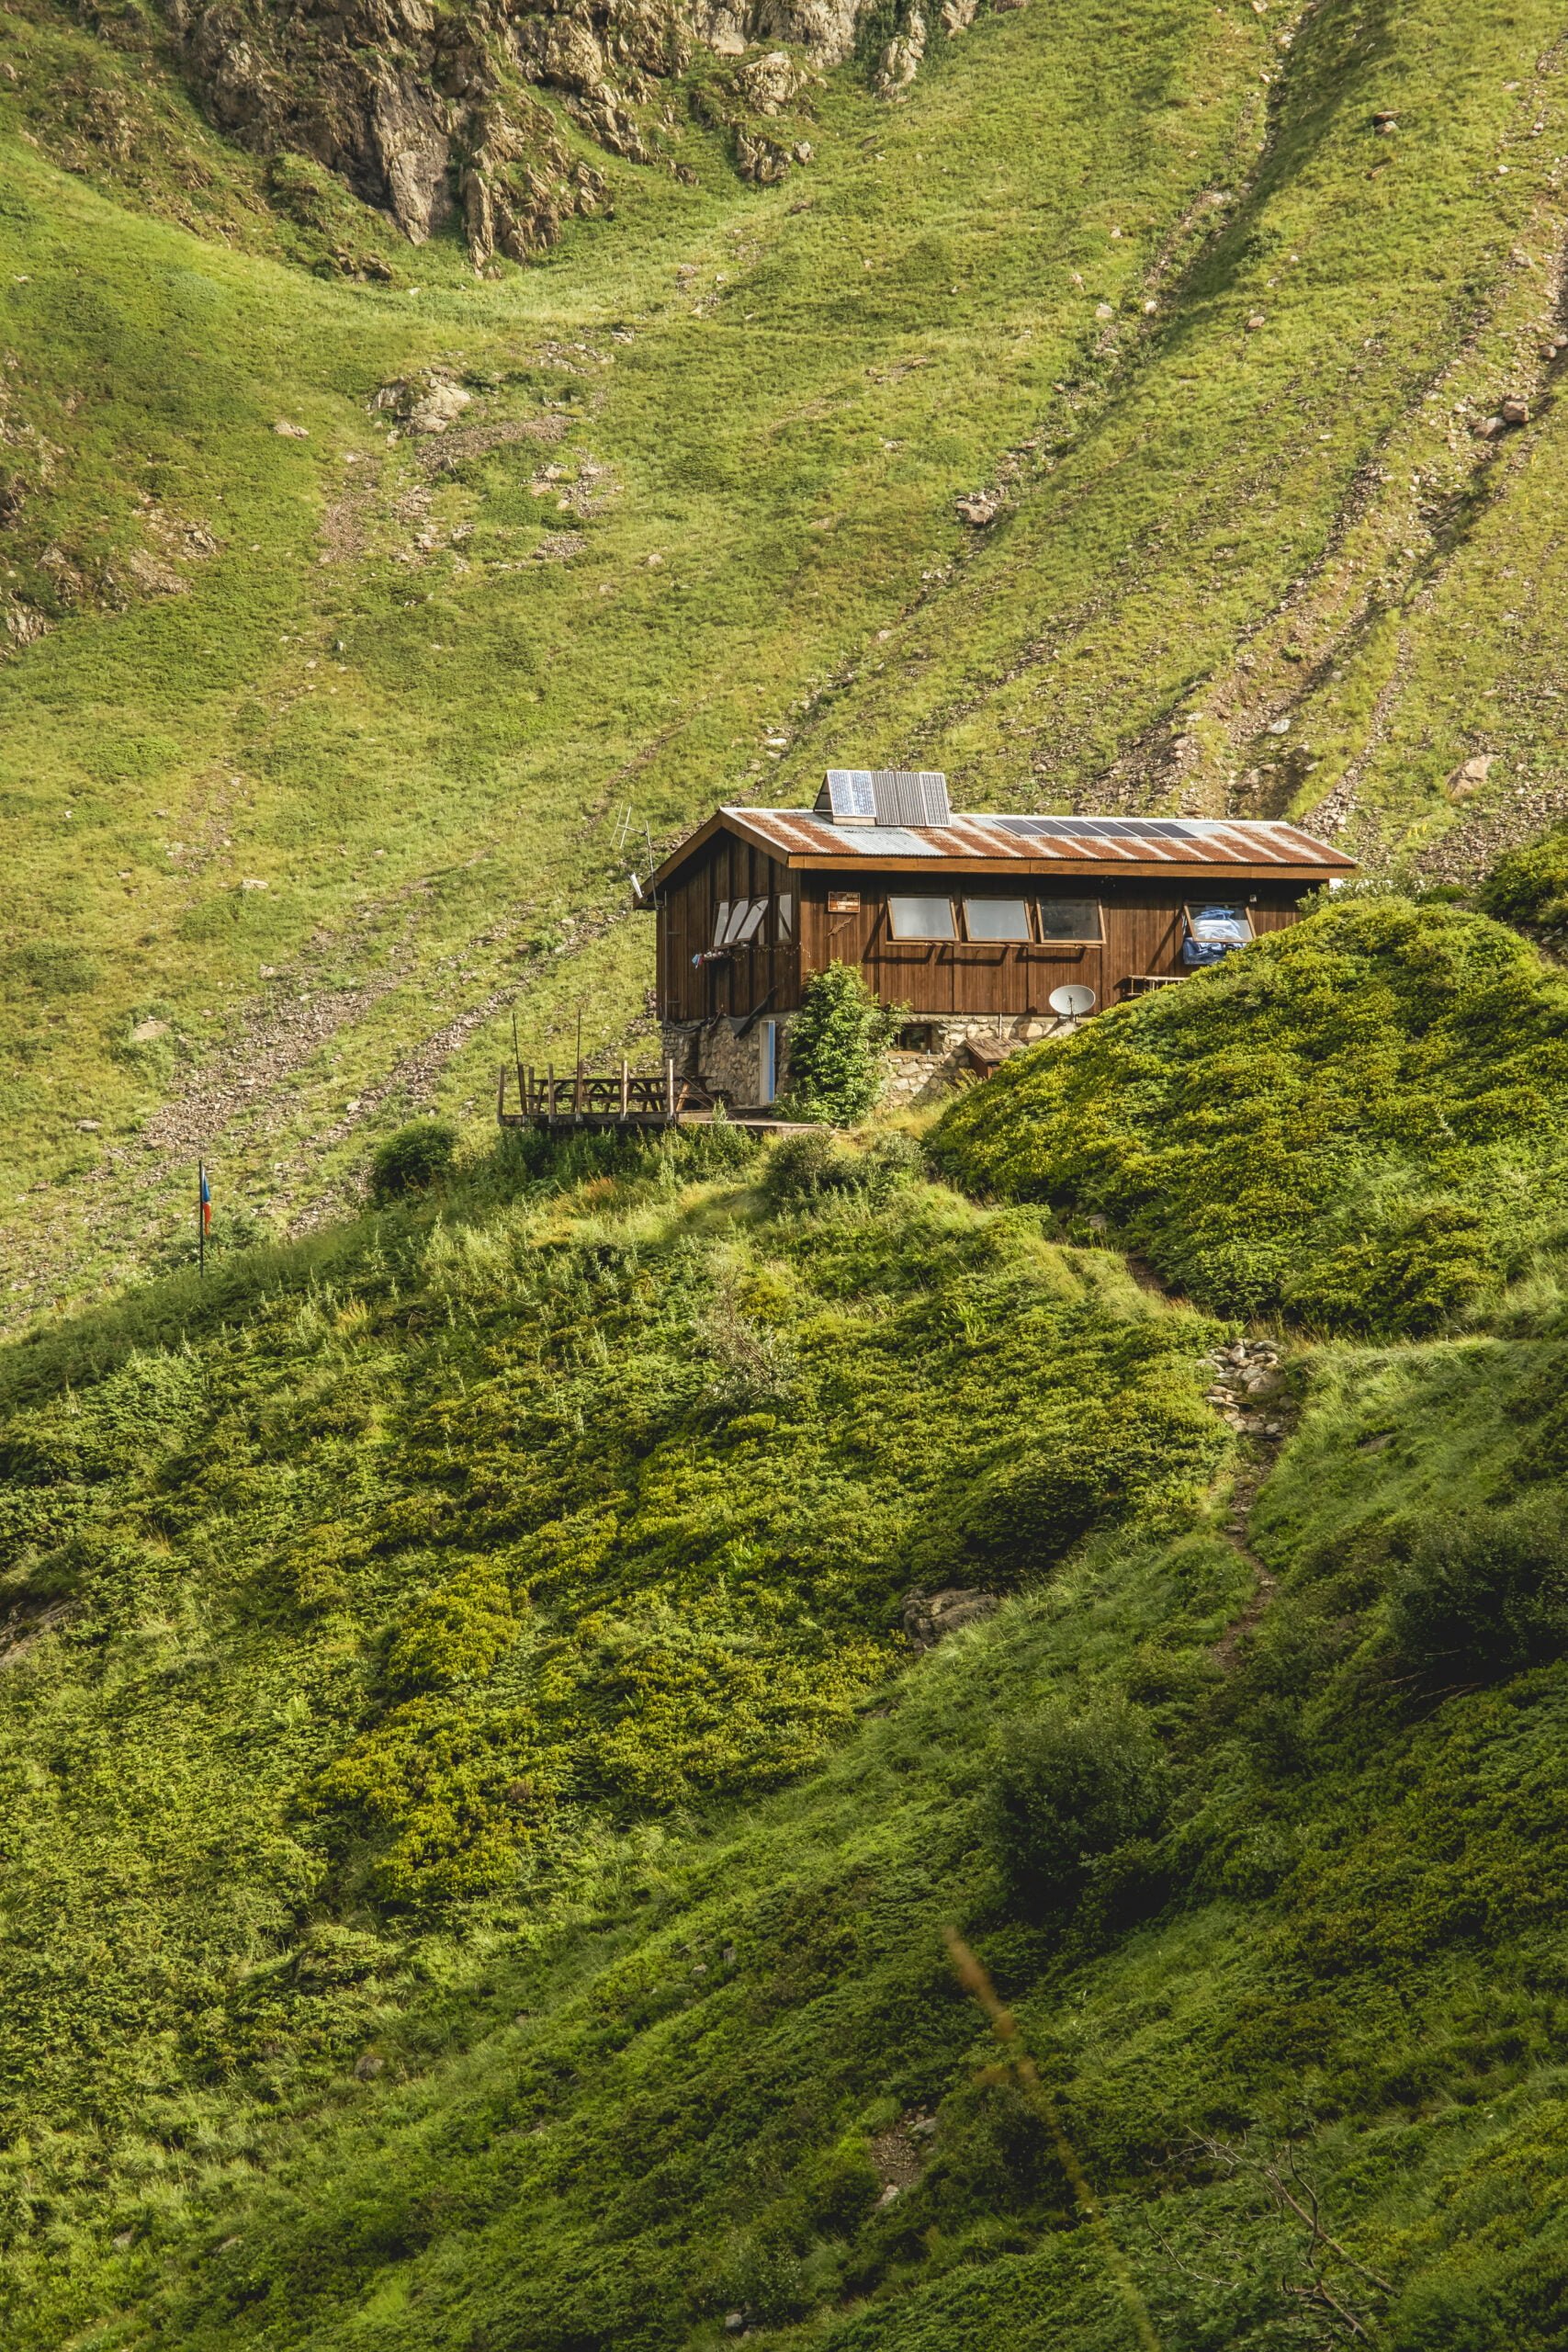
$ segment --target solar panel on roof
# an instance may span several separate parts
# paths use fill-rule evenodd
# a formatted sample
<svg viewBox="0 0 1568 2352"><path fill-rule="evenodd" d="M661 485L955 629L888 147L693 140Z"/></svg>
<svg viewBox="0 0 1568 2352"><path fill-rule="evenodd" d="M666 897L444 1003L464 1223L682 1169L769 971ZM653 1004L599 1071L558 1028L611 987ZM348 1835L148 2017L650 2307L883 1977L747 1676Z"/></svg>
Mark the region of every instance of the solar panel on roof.
<svg viewBox="0 0 1568 2352"><path fill-rule="evenodd" d="M1196 837L1193 826L1169 820L1107 819L1043 817L1004 817L996 820L1001 829L1025 835L1038 834L1079 835L1093 839L1142 839L1185 840Z"/></svg>
<svg viewBox="0 0 1568 2352"><path fill-rule="evenodd" d="M829 817L834 823L872 824L877 820L874 773L864 769L840 769L827 771L815 812Z"/></svg>
<svg viewBox="0 0 1568 2352"><path fill-rule="evenodd" d="M848 769L836 769L827 772L813 811L838 825L936 826L949 823L951 813L945 775L942 772Z"/></svg>

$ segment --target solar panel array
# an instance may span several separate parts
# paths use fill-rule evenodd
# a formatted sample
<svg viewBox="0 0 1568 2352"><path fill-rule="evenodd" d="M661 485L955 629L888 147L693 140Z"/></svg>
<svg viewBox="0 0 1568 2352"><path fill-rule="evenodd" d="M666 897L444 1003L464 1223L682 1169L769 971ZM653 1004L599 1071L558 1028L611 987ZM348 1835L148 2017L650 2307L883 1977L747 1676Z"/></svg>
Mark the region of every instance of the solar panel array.
<svg viewBox="0 0 1568 2352"><path fill-rule="evenodd" d="M949 822L951 810L944 772L847 769L828 770L814 811L838 824L913 827L942 826Z"/></svg>
<svg viewBox="0 0 1568 2352"><path fill-rule="evenodd" d="M1033 834L1080 835L1092 839L1140 839L1185 840L1194 838L1196 830L1192 825L1175 820L1148 819L1094 819L1068 816L1006 817L990 820L1002 830L1026 836Z"/></svg>

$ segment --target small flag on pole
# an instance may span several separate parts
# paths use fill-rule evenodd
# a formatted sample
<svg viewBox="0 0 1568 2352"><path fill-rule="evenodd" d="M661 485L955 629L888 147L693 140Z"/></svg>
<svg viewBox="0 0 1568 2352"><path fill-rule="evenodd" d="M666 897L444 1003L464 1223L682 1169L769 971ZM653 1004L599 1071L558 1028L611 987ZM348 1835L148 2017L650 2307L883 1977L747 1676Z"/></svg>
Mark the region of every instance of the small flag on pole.
<svg viewBox="0 0 1568 2352"><path fill-rule="evenodd" d="M206 1238L211 1222L210 1191L204 1163L198 1160L198 1270L204 1273Z"/></svg>

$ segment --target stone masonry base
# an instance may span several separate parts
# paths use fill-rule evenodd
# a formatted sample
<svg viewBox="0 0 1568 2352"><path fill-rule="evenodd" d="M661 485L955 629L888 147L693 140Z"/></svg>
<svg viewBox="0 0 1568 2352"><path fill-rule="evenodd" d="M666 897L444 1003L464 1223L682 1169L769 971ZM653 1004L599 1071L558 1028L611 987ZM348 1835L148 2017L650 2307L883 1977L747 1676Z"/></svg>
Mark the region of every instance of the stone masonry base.
<svg viewBox="0 0 1568 2352"><path fill-rule="evenodd" d="M1068 1035L1079 1024L1050 1014L999 1016L930 1016L910 1022L906 1032L925 1032L930 1044L893 1048L884 1103L894 1108L937 1100L974 1071L965 1051L969 1040L999 1039L1014 1049L1043 1038ZM764 1021L756 1021L743 1035L744 1022L722 1018L704 1023L664 1023L663 1053L673 1057L677 1076L690 1076L736 1109L761 1107L767 1049ZM777 1093L784 1093L788 1081L788 1035L793 1015L776 1017Z"/></svg>

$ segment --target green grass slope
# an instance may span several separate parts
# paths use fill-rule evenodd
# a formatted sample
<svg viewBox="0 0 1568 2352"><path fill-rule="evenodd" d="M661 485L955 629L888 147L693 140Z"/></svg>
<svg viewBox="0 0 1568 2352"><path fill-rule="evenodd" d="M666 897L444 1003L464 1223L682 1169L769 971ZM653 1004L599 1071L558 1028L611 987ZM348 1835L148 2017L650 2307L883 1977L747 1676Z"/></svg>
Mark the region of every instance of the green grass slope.
<svg viewBox="0 0 1568 2352"><path fill-rule="evenodd" d="M9 21L0 101L7 660L0 671L11 891L5 962L7 1308L15 1316L143 1262L167 1241L197 1148L220 1162L220 1198L295 1227L352 1193L367 1138L426 1100L480 1122L515 1007L532 1056L567 1057L581 1005L590 1050L644 1049L649 937L627 910L626 866L727 795L797 797L830 756L942 762L963 802L1321 808L1355 846L1468 868L1557 796L1554 360L1561 123L1552 22L1532 4L1502 17L1337 0L1302 12L1177 0L1007 12L939 44L903 102L878 104L849 68L814 95L813 164L776 190L740 187L716 136L683 133L693 183L613 164L614 218L574 224L545 266L476 280L454 242L404 249L328 185L289 194L202 129L146 25L69 17L40 2ZM436 366L473 396L446 438L390 437L377 388ZM345 237L394 258L392 285L312 274ZM1508 390L1528 397L1532 423L1491 443L1470 431ZM988 532L958 522L954 496L990 484L1004 499Z"/></svg>
<svg viewBox="0 0 1568 2352"><path fill-rule="evenodd" d="M932 1141L939 1162L966 1185L1106 1223L1174 1283L1221 1313L1281 1312L1318 1330L1421 1333L1496 1302L1506 1288L1560 1259L1564 1238L1568 989L1531 944L1494 921L1451 908L1374 897L1337 903L1180 988L1100 1017L1066 1044L1022 1055L946 1113Z"/></svg>
<svg viewBox="0 0 1568 2352"><path fill-rule="evenodd" d="M824 1192L784 1159L711 1148L477 1169L441 1202L147 1291L4 1357L3 1504L15 1551L0 1714L6 1898L0 1948L1 2233L6 2339L29 2346L704 2347L1118 2347L1143 2316L1169 2352L1331 2343L1349 2317L1402 2352L1548 2352L1568 2295L1561 1921L1565 1888L1562 1340L1515 1300L1510 1331L1296 1350L1279 1464L1235 1444L1201 1401L1216 1329L1139 1289L1110 1251L1054 1243L1035 1210L976 1208L874 1146ZM999 1612L911 1662L897 1633L901 1592L958 1579L1000 1595ZM948 1962L956 1926L1012 2005L1054 2105L1050 2127ZM1085 2223L1059 2152L1064 2137L1104 2217ZM1240 1553L1226 1502L1267 1474Z"/></svg>
<svg viewBox="0 0 1568 2352"><path fill-rule="evenodd" d="M137 1292L0 1357L7 1647L0 1688L0 2282L8 2339L26 2345L695 2352L738 2335L789 2352L1162 2345L1176 2352L1325 2344L1358 2327L1404 2352L1549 2352L1567 2308L1563 1743L1568 1679L1560 1239L1548 1230L1557 979L1484 918L1366 897L1031 1062L950 1114L947 1135L1087 1165L1083 1199L986 1207L927 1180L906 1139L762 1152L730 1136L475 1159L443 1195ZM1146 1288L1070 1219L1114 1215L1151 1258L1220 1295L1255 1271L1269 1214L1286 1238L1271 1279L1323 1259L1299 1238L1337 1209L1368 1238L1355 1335L1292 1340L1263 1424L1237 1435L1207 1399L1227 1329ZM1529 1272L1413 1314L1365 1204L1464 1182L1472 1160ZM991 2040L945 1949L956 1928L1015 2010L1040 2086ZM993 1596L994 1612L911 1657L904 1596L957 1587ZM1238 1250L1214 1257L1210 1203L1231 1190ZM1255 1120L1276 1093L1314 1150ZM1487 1157L1502 1132L1525 1158L1510 1189ZM1328 1171L1293 1225L1303 1163ZM1062 1100L1026 1113L1052 1069Z"/></svg>
<svg viewBox="0 0 1568 2352"><path fill-rule="evenodd" d="M1105 1255L1053 1250L1030 1213L986 1213L915 1182L891 1146L854 1161L851 1194L765 1202L739 1172L704 1182L679 1145L563 1197L508 1163L443 1216L387 1217L289 1259L239 1261L204 1295L190 1276L68 1340L11 1352L3 1466L8 1664L1 1683L5 1879L0 2041L9 2336L51 2343L102 2253L93 2221L107 2199L181 2197L220 2154L238 2165L268 2100L310 2107L423 1984L468 1981L476 1954L522 1948L700 1812L777 1787L830 1751L904 1657L899 1602L911 1581L966 1571L1003 1589L1041 1572L1093 1528L1190 1519L1224 1452L1195 1364L1203 1326L1155 1309Z"/></svg>

